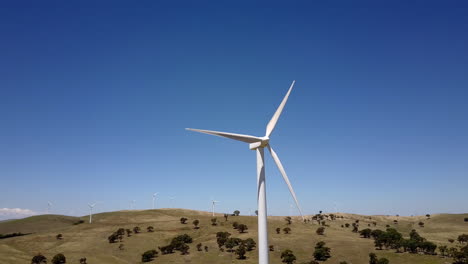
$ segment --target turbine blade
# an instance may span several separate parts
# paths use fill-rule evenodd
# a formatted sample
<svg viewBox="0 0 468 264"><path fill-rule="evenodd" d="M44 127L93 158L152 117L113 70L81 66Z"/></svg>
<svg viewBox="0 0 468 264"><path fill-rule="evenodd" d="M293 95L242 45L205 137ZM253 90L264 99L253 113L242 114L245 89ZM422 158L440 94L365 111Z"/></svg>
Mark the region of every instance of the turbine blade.
<svg viewBox="0 0 468 264"><path fill-rule="evenodd" d="M268 145L267 146L276 164L282 175L284 180L288 186L290 192L293 198L300 213L302 218L304 219L304 217L301 208L299 204L295 193L290 182L288 177L280 160L276 153L271 147L272 146Z"/></svg>
<svg viewBox="0 0 468 264"><path fill-rule="evenodd" d="M274 114L272 118L269 122L266 128L266 137L269 137L273 131L280 116L286 103L291 92L295 83L295 80L294 80L291 85L287 93L283 99L281 103L278 108Z"/></svg>
<svg viewBox="0 0 468 264"><path fill-rule="evenodd" d="M186 130L194 131L196 132L208 134L217 136L224 137L248 143L252 143L262 141L262 139L258 137L247 135L231 133L215 131L205 130L198 129L186 128Z"/></svg>

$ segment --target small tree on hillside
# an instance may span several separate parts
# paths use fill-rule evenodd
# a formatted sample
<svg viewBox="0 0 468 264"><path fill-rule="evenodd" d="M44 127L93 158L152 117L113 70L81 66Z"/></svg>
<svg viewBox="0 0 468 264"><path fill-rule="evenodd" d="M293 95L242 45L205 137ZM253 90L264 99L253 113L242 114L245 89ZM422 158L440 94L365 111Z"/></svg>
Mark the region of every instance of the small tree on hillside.
<svg viewBox="0 0 468 264"><path fill-rule="evenodd" d="M207 253L209 249L208 246L204 246L205 253L206 251Z"/></svg>
<svg viewBox="0 0 468 264"><path fill-rule="evenodd" d="M239 210L235 210L234 213L235 216L239 216L240 215L240 211Z"/></svg>
<svg viewBox="0 0 468 264"><path fill-rule="evenodd" d="M242 242L245 246L247 251L252 251L256 246L256 242L251 238L249 238L247 239Z"/></svg>
<svg viewBox="0 0 468 264"><path fill-rule="evenodd" d="M32 258L31 264L42 264L47 263L47 258L41 254L39 254L37 255Z"/></svg>
<svg viewBox="0 0 468 264"><path fill-rule="evenodd" d="M315 260L320 261L324 261L331 257L330 253L331 249L330 248L325 246L325 242L321 241L316 244L314 253L313 254Z"/></svg>
<svg viewBox="0 0 468 264"><path fill-rule="evenodd" d="M199 243L195 246L197 247L197 251L202 251L202 243Z"/></svg>
<svg viewBox="0 0 468 264"><path fill-rule="evenodd" d="M126 229L127 237L130 237L132 233L133 232L129 229Z"/></svg>
<svg viewBox="0 0 468 264"><path fill-rule="evenodd" d="M136 234L140 233L141 231L140 227L136 226L138 227L134 227L133 230L133 232Z"/></svg>
<svg viewBox="0 0 468 264"><path fill-rule="evenodd" d="M147 227L147 232L154 232L154 227L150 226Z"/></svg>
<svg viewBox="0 0 468 264"><path fill-rule="evenodd" d="M285 217L285 220L289 226L292 222L292 218L289 216Z"/></svg>
<svg viewBox="0 0 468 264"><path fill-rule="evenodd" d="M345 227L347 228L351 225L349 223L345 223Z"/></svg>
<svg viewBox="0 0 468 264"><path fill-rule="evenodd" d="M199 226L199 220L197 219L192 222L194 226L194 229L199 229L198 224Z"/></svg>
<svg viewBox="0 0 468 264"><path fill-rule="evenodd" d="M54 264L61 264L66 263L66 258L63 254L59 253L60 254L56 254L52 259L51 262Z"/></svg>
<svg viewBox="0 0 468 264"><path fill-rule="evenodd" d="M274 246L273 245L269 245L269 251L274 251Z"/></svg>
<svg viewBox="0 0 468 264"><path fill-rule="evenodd" d="M464 222L468 222L468 217L465 217L464 220Z"/></svg>
<svg viewBox="0 0 468 264"><path fill-rule="evenodd" d="M229 221L228 220L229 215L228 214L224 214L225 221Z"/></svg>
<svg viewBox="0 0 468 264"><path fill-rule="evenodd" d="M296 258L292 251L288 249L281 253L281 258L283 263L290 264L294 263L296 259Z"/></svg>
<svg viewBox="0 0 468 264"><path fill-rule="evenodd" d="M279 228L280 227L276 228L276 233L279 234L280 234L281 229Z"/></svg>
<svg viewBox="0 0 468 264"><path fill-rule="evenodd" d="M63 235L61 234L57 234L56 237L57 240L61 240L63 237Z"/></svg>
<svg viewBox="0 0 468 264"><path fill-rule="evenodd" d="M377 264L377 259L378 261L376 254L374 253L369 253L369 264Z"/></svg>
<svg viewBox="0 0 468 264"><path fill-rule="evenodd" d="M245 230L249 230L248 229L247 225L243 224L239 224L237 228L237 230L241 233L245 233Z"/></svg>
<svg viewBox="0 0 468 264"><path fill-rule="evenodd" d="M287 227L285 227L284 229L283 227L283 231L285 234L289 234L291 232L291 228Z"/></svg>
<svg viewBox="0 0 468 264"><path fill-rule="evenodd" d="M236 248L235 252L238 257L238 259L245 259L246 249L243 243L241 243L237 249Z"/></svg>
<svg viewBox="0 0 468 264"><path fill-rule="evenodd" d="M317 227L316 234L319 235L324 235L325 228L323 227L319 227L318 229Z"/></svg>
<svg viewBox="0 0 468 264"><path fill-rule="evenodd" d="M359 232L360 236L362 236L364 238L370 238L372 233L372 230L368 228L367 228L365 229L364 229L360 231Z"/></svg>
<svg viewBox="0 0 468 264"><path fill-rule="evenodd" d="M418 224L420 227L424 227L424 223L423 222L419 222Z"/></svg>
<svg viewBox="0 0 468 264"><path fill-rule="evenodd" d="M80 258L80 264L87 264L87 259L85 258Z"/></svg>
<svg viewBox="0 0 468 264"><path fill-rule="evenodd" d="M212 226L216 226L217 224L217 218L213 218L211 219L212 225Z"/></svg>
<svg viewBox="0 0 468 264"><path fill-rule="evenodd" d="M389 260L385 258L380 258L377 262L377 264L389 264Z"/></svg>
<svg viewBox="0 0 468 264"><path fill-rule="evenodd" d="M148 262L152 261L157 255L159 253L155 250L149 250L147 251L142 254L142 262Z"/></svg>
<svg viewBox="0 0 468 264"><path fill-rule="evenodd" d="M232 225L234 229L237 229L239 224L237 224L239 223L235 221L235 223L234 221Z"/></svg>
<svg viewBox="0 0 468 264"><path fill-rule="evenodd" d="M182 224L186 224L186 222L188 219L184 217L180 218L180 223Z"/></svg>

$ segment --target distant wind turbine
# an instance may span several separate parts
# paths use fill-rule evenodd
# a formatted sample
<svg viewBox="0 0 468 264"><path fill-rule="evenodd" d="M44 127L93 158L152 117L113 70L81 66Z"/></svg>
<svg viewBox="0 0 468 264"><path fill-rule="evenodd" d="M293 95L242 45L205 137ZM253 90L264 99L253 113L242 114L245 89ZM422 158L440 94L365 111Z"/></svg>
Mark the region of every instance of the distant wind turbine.
<svg viewBox="0 0 468 264"><path fill-rule="evenodd" d="M169 206L170 204L170 208L173 208L173 204L176 197L169 197L170 202Z"/></svg>
<svg viewBox="0 0 468 264"><path fill-rule="evenodd" d="M281 114L296 81L293 81L286 95L271 119L267 125L265 136L261 137L231 133L187 128L187 130L228 138L244 142L250 144L249 148L256 151L257 161L257 185L258 215L258 238L259 264L269 264L269 255L267 227L267 213L266 198L264 149L267 148L271 154L287 185L292 196L293 197L303 219L304 217L295 194L288 177L276 153L269 143L271 135Z"/></svg>
<svg viewBox="0 0 468 264"><path fill-rule="evenodd" d="M92 204L90 204L88 203L89 208L90 208L89 222L91 225L92 221L92 216L93 208L95 207L96 203Z"/></svg>
<svg viewBox="0 0 468 264"><path fill-rule="evenodd" d="M48 205L47 210L47 214L49 214L51 210L51 206L54 204L52 202L48 201L47 203Z"/></svg>
<svg viewBox="0 0 468 264"><path fill-rule="evenodd" d="M215 204L220 202L218 201L212 200L212 215L214 218L215 214Z"/></svg>
<svg viewBox="0 0 468 264"><path fill-rule="evenodd" d="M155 201L158 194L159 193L153 193L152 198L152 203L153 207L151 208L155 209Z"/></svg>
<svg viewBox="0 0 468 264"><path fill-rule="evenodd" d="M131 200L130 203L130 210L133 210L135 202L137 201L135 200Z"/></svg>

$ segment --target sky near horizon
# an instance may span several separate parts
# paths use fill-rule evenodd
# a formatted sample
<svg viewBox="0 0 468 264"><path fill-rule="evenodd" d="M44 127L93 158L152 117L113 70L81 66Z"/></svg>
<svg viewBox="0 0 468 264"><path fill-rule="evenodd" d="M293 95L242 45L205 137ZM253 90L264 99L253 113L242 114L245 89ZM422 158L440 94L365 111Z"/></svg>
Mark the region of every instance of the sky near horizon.
<svg viewBox="0 0 468 264"><path fill-rule="evenodd" d="M48 200L53 203L51 214L84 215L88 213L87 203L97 202L96 212L129 209L131 199L135 201L135 209L151 209L151 193L158 192L157 206L210 210L210 199L218 199L217 212L240 210L243 215L256 210L256 154L245 143L186 131L189 127L263 136L267 124L293 80L297 82L270 141L286 169L304 212L309 215L321 210L368 214L467 213L468 160L468 6L461 1L383 1L361 2L355 5L341 1L325 4L318 1L299 1L288 3L150 1L48 2L0 3L0 220L45 213ZM268 215L299 214L290 208L290 194L269 154L265 151Z"/></svg>

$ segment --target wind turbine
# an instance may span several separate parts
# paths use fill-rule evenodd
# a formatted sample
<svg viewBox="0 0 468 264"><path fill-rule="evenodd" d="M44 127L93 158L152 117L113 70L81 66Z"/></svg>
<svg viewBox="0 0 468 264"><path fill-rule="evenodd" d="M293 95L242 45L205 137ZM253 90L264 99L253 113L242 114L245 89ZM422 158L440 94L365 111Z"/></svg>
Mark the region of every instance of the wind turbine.
<svg viewBox="0 0 468 264"><path fill-rule="evenodd" d="M152 197L152 201L153 209L155 209L155 201L158 194L159 193L153 193Z"/></svg>
<svg viewBox="0 0 468 264"><path fill-rule="evenodd" d="M54 204L52 202L48 201L47 203L48 205L47 210L47 214L51 213L50 212L51 206Z"/></svg>
<svg viewBox="0 0 468 264"><path fill-rule="evenodd" d="M88 203L89 208L90 208L89 222L91 225L92 221L92 213L94 206L95 208L96 203L92 204L90 204Z"/></svg>
<svg viewBox="0 0 468 264"><path fill-rule="evenodd" d="M218 201L212 200L212 215L214 218L215 214L215 204L220 202Z"/></svg>
<svg viewBox="0 0 468 264"><path fill-rule="evenodd" d="M171 209L173 205L173 203L176 197L169 197L170 203L171 208L170 206Z"/></svg>
<svg viewBox="0 0 468 264"><path fill-rule="evenodd" d="M259 252L259 264L269 264L269 255L267 227L267 216L266 195L264 157L264 148L267 148L271 154L286 183L300 213L304 220L304 217L295 194L288 177L278 156L269 143L271 135L281 114L296 81L293 81L288 91L272 118L267 125L265 136L259 137L248 135L196 129L187 128L187 130L228 138L244 142L249 144L249 148L256 151L257 161L257 190L258 212L258 240L259 244L258 248Z"/></svg>
<svg viewBox="0 0 468 264"><path fill-rule="evenodd" d="M133 210L135 202L137 201L135 200L131 200L130 203L130 210Z"/></svg>

